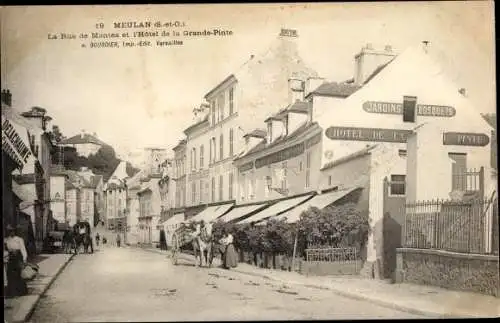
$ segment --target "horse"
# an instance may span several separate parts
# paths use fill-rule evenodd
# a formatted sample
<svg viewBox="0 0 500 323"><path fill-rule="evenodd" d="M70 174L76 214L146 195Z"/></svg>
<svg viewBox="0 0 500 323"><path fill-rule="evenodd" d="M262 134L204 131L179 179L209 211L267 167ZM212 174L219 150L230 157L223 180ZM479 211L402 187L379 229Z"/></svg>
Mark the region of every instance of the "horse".
<svg viewBox="0 0 500 323"><path fill-rule="evenodd" d="M75 238L74 232L70 230L66 230L64 233L63 238L63 249L66 254L73 252L72 251L72 249L74 253L77 254L77 246Z"/></svg>
<svg viewBox="0 0 500 323"><path fill-rule="evenodd" d="M212 237L212 233L210 228L206 225L200 229L200 234L194 239L192 243L195 259L197 265L198 256L200 261L199 265L203 267L204 263L211 267L213 257L212 254L212 243L213 245Z"/></svg>

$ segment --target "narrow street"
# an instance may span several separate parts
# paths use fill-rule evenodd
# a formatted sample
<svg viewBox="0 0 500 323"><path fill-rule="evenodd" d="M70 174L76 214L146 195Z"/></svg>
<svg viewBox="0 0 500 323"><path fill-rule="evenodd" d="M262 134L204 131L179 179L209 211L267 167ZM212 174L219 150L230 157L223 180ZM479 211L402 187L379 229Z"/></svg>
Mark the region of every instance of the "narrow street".
<svg viewBox="0 0 500 323"><path fill-rule="evenodd" d="M414 318L418 316L381 307L367 302L354 300L338 296L327 290L310 289L306 287L286 286L264 279L218 269L195 268L190 260L181 259L178 266L173 266L166 256L144 250L131 248L102 247L93 254L78 254L68 265L40 301L29 322L109 322L140 321L273 320L309 319Z"/></svg>

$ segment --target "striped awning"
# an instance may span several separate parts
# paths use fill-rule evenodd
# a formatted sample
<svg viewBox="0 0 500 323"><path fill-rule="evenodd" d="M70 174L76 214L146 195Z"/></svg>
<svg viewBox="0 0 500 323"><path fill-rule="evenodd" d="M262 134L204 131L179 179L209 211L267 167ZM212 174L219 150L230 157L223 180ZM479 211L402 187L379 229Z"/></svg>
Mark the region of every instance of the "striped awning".
<svg viewBox="0 0 500 323"><path fill-rule="evenodd" d="M206 222L210 222L225 214L234 204L232 203L228 203L230 204L225 204L216 206L212 206L207 208L192 218L191 217L190 221L195 222L204 220Z"/></svg>
<svg viewBox="0 0 500 323"><path fill-rule="evenodd" d="M261 204L236 207L224 215L217 219L218 221L227 222L233 221L243 217L251 213L259 210L267 206L267 205L268 204L265 203Z"/></svg>
<svg viewBox="0 0 500 323"><path fill-rule="evenodd" d="M257 222L282 213L287 211L309 199L314 195L311 194L309 195L301 196L280 201L274 204L258 213L247 218L237 223L241 224L255 222Z"/></svg>
<svg viewBox="0 0 500 323"><path fill-rule="evenodd" d="M314 196L313 198L298 206L273 218L278 220L282 219L286 219L286 223L296 223L300 219L300 215L311 207L315 207L319 209L322 209L334 203L357 189L357 186L352 188L334 191Z"/></svg>

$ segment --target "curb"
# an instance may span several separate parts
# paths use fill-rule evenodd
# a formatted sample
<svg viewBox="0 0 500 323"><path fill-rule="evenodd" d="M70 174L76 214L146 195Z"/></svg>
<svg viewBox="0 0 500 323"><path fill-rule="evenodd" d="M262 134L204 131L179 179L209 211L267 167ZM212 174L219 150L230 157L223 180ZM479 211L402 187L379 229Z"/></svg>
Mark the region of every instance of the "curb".
<svg viewBox="0 0 500 323"><path fill-rule="evenodd" d="M26 322L29 320L42 296L43 296L53 283L60 274L66 267L70 261L74 258L75 254L72 254L68 259L57 271L52 277L50 281L48 283L43 289L40 294L36 295L36 298L32 306L22 321L16 321L12 323L21 323Z"/></svg>

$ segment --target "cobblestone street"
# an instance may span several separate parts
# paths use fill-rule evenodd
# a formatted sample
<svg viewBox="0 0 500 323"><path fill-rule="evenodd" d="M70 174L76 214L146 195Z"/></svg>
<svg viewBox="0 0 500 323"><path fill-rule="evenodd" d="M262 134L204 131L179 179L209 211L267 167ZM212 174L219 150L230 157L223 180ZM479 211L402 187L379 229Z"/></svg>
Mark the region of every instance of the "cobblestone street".
<svg viewBox="0 0 500 323"><path fill-rule="evenodd" d="M93 322L102 321L115 322L122 321L235 320L312 319L414 318L418 316L381 307L367 302L348 299L326 291L297 286L289 286L259 278L228 271L224 276L219 269L195 268L190 260L180 260L179 266L173 266L166 256L138 249L126 248L104 247L92 255L78 255L68 265L40 301L29 322Z"/></svg>

